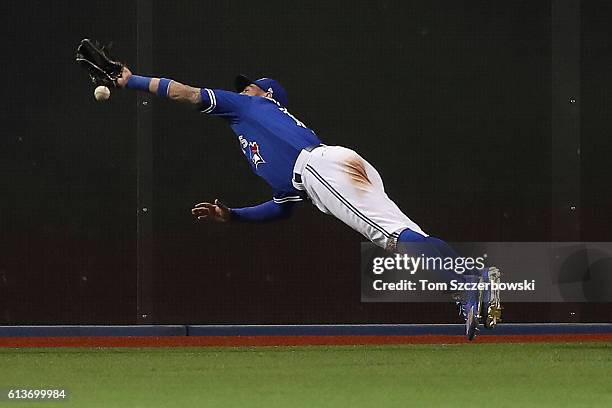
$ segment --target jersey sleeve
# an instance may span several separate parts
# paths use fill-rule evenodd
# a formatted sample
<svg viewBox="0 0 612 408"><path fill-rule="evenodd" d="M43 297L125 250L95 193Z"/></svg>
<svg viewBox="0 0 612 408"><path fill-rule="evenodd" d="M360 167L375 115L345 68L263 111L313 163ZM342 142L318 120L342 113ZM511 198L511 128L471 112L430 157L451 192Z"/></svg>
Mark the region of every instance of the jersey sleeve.
<svg viewBox="0 0 612 408"><path fill-rule="evenodd" d="M291 216L295 203L289 202L283 204L279 204L271 200L253 207L235 208L230 209L231 219L236 221L255 222L264 222L289 218Z"/></svg>
<svg viewBox="0 0 612 408"><path fill-rule="evenodd" d="M251 102L251 97L233 92L222 90L205 88L201 88L200 92L201 96L201 102L200 109L202 113L233 119L237 118L244 112Z"/></svg>
<svg viewBox="0 0 612 408"><path fill-rule="evenodd" d="M275 191L273 195L273 201L278 204L281 204L289 202L297 202L305 200L306 196L305 192L301 192L295 191L291 192Z"/></svg>

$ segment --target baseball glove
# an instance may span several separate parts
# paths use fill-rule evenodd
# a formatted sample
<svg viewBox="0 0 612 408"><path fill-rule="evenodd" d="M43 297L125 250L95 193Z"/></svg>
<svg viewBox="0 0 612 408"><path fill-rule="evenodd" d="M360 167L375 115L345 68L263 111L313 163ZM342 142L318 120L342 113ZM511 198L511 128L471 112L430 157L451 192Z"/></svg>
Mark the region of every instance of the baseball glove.
<svg viewBox="0 0 612 408"><path fill-rule="evenodd" d="M123 67L122 63L112 60L108 55L108 50L109 46L100 46L99 43L88 39L83 39L78 46L76 52L76 62L88 71L92 81L96 85L113 86L117 86L117 79L121 77Z"/></svg>

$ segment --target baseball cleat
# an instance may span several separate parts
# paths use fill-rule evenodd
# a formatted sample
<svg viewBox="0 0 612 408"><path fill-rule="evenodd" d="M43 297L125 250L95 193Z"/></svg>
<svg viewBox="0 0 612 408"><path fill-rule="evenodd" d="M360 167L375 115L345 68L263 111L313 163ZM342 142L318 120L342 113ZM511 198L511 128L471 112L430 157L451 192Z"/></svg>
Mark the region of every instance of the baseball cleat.
<svg viewBox="0 0 612 408"><path fill-rule="evenodd" d="M475 338L479 331L478 327L479 321L476 309L476 305L470 305L466 317L466 336L469 341L471 341Z"/></svg>
<svg viewBox="0 0 612 408"><path fill-rule="evenodd" d="M479 331L478 327L481 314L481 308L483 297L483 290L465 290L456 297L460 315L465 321L466 332L465 332L467 339L471 341L475 338ZM466 276L467 279L473 280L476 282L480 281L481 277L471 276Z"/></svg>
<svg viewBox="0 0 612 408"><path fill-rule="evenodd" d="M484 318L484 327L489 330L494 329L501 320L502 308L500 300L500 292L498 288L495 289L491 288L485 291L481 306L486 313L486 316L479 315L479 317ZM489 283L499 285L500 281L500 276L501 274L498 268L494 267L489 267L484 270L482 276L482 280Z"/></svg>

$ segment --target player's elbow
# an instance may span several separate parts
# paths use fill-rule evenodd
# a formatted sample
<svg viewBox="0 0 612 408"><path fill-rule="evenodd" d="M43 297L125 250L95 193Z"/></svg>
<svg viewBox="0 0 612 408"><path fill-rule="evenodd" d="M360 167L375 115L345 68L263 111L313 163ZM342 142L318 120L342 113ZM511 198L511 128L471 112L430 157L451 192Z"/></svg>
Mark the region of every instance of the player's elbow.
<svg viewBox="0 0 612 408"><path fill-rule="evenodd" d="M201 103L200 89L193 87L181 84L173 81L171 84L168 95L169 99L180 102L184 102L192 104L197 104Z"/></svg>
<svg viewBox="0 0 612 408"><path fill-rule="evenodd" d="M188 102L192 104L197 105L201 103L201 95L200 88L197 88L189 87L188 94Z"/></svg>

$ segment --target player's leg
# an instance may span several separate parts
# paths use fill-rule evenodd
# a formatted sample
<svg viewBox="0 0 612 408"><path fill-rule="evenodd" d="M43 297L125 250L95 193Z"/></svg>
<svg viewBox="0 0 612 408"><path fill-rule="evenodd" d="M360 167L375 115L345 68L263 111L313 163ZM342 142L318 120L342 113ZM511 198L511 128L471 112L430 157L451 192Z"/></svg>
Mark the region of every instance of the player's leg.
<svg viewBox="0 0 612 408"><path fill-rule="evenodd" d="M398 247L402 244L419 243L424 246L428 252L434 256L440 256L444 258L448 257L451 258L458 258L459 256L451 246L444 241L438 238L430 236L426 236L418 233L407 228L400 233L397 240Z"/></svg>
<svg viewBox="0 0 612 408"><path fill-rule="evenodd" d="M485 328L493 329L501 319L502 310L499 289L491 287L481 291L470 293L460 293L456 294L457 305L461 316L466 320L467 327L466 331L468 338L473 339L476 333L476 327L482 318ZM426 256L440 256L444 258L460 258L452 247L442 240L431 236L427 237L407 229L400 234L398 241L398 252L408 250L411 245L419 245L418 251ZM466 273L458 280L477 282L484 282L498 285L500 281L500 271L495 267L487 267ZM446 278L453 278L457 279L457 275L452 274ZM444 277L444 273L439 275Z"/></svg>
<svg viewBox="0 0 612 408"><path fill-rule="evenodd" d="M416 252L430 258L446 259L447 258L456 259L460 257L447 243L437 238L431 236L427 237L406 228L398 237L397 250L401 253L412 253ZM482 299L483 295L482 291L471 290L452 294L455 300L459 311L459 315L463 318L466 324L466 337L470 340L474 339L478 331L478 327L482 310ZM437 271L428 271L436 273L437 278L449 282L454 279L463 282L476 283L480 281L481 277L473 273L458 274L451 270L442 269Z"/></svg>
<svg viewBox="0 0 612 408"><path fill-rule="evenodd" d="M302 179L309 195L315 205L324 212L335 216L376 244L390 251L406 253L406 250L413 250L415 256L423 255L432 258L459 257L450 246L437 238L429 237L418 225L408 218L386 194L380 174L372 165L352 150L336 146L327 146L313 151L303 172ZM431 271L434 275L430 277L439 281L449 282L452 280L465 281L466 277L451 270L439 268Z"/></svg>
<svg viewBox="0 0 612 408"><path fill-rule="evenodd" d="M377 245L387 249L393 249L401 232L407 228L425 236L428 236L418 225L408 218L386 194L379 174L371 165L352 150L337 146L327 146L313 150L301 173L304 186L313 203L323 212L333 215L363 235Z"/></svg>
<svg viewBox="0 0 612 408"><path fill-rule="evenodd" d="M408 218L386 194L381 176L373 166L354 151L339 146L326 147L313 150L304 171L302 177L308 193L314 204L322 211L335 216L376 244L391 251L403 251L409 247L418 248L418 256L422 254L429 257L449 258L457 258L458 254L445 242L437 238L428 236L418 225ZM436 271L443 275L440 280L449 281L453 279L463 280L463 276L455 274L452 270Z"/></svg>
<svg viewBox="0 0 612 408"><path fill-rule="evenodd" d="M415 223L407 217L387 195L380 175L373 166L355 152L342 147L335 146L316 149L312 152L300 174L307 192L315 205L322 211L335 216L379 246L395 251L397 243L403 244L419 242L421 252L427 252L426 256L458 258L458 254L447 244L438 238L430 237ZM470 340L475 336L480 308L481 294L477 291L462 294L460 301L466 323L466 332ZM477 280L481 277L465 275L442 269L437 271L439 279L447 281L454 279L461 281Z"/></svg>

